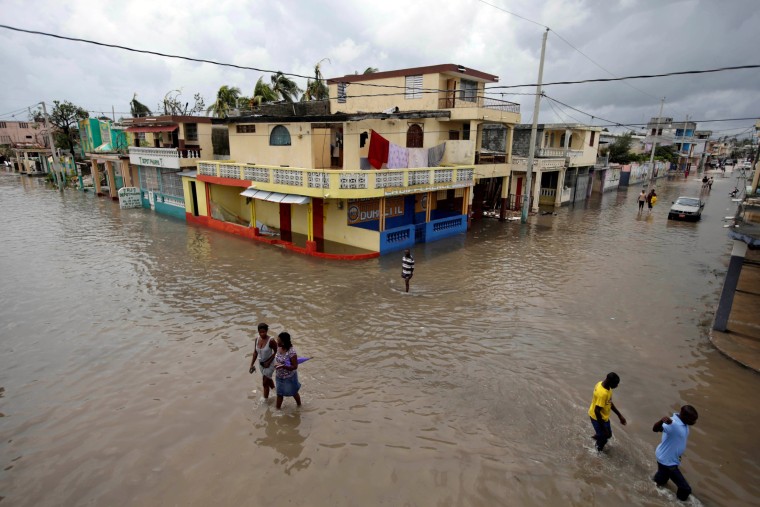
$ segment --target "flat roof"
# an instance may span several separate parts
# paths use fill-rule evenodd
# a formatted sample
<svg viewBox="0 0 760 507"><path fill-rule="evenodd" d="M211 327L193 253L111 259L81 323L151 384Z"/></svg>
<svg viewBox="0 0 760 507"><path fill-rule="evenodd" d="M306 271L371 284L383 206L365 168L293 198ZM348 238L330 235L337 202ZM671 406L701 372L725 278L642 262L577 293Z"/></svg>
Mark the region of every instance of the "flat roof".
<svg viewBox="0 0 760 507"><path fill-rule="evenodd" d="M152 125L162 123L211 123L212 118L203 116L185 116L166 115L162 116L152 116L128 118L123 119L120 123L130 125Z"/></svg>
<svg viewBox="0 0 760 507"><path fill-rule="evenodd" d="M428 110L424 111L409 111L394 113L338 113L330 115L275 116L256 115L222 118L214 118L211 123L216 124L257 123L297 123L301 122L308 123L337 123L359 121L370 119L408 119L431 118L450 118L451 113L447 110Z"/></svg>
<svg viewBox="0 0 760 507"><path fill-rule="evenodd" d="M450 73L454 73L489 82L498 82L499 77L497 76L456 64L444 64L437 65L402 69L364 74L350 74L340 77L326 79L328 84L335 84L341 82L348 83L355 82L368 81L389 78L423 74Z"/></svg>

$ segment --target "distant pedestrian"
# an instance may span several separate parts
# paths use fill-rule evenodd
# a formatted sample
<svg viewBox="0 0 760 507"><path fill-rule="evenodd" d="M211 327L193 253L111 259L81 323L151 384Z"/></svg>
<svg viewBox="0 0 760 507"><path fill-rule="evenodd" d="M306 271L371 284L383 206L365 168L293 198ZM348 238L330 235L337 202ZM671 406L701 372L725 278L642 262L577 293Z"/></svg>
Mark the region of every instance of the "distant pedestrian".
<svg viewBox="0 0 760 507"><path fill-rule="evenodd" d="M298 379L298 359L296 349L292 344L290 334L286 332L282 332L278 336L277 340L278 348L275 358L276 382L277 380L276 392L277 396L276 401L276 408L280 409L282 405L284 397L293 397L296 402L297 406L301 406L301 401L299 393L301 385Z"/></svg>
<svg viewBox="0 0 760 507"><path fill-rule="evenodd" d="M638 205L639 212L640 214L643 210L644 205L646 202L647 198L645 190L642 190L638 197Z"/></svg>
<svg viewBox="0 0 760 507"><path fill-rule="evenodd" d="M596 441L596 449L601 452L612 435L610 420L610 411L614 412L618 417L622 425L626 425L627 421L612 402L612 390L618 387L620 380L619 376L614 372L610 372L603 381L598 382L595 386L593 393L592 401L588 413L590 417L595 433L593 437Z"/></svg>
<svg viewBox="0 0 760 507"><path fill-rule="evenodd" d="M710 191L712 187L714 180L712 176L711 176L708 181L708 191Z"/></svg>
<svg viewBox="0 0 760 507"><path fill-rule="evenodd" d="M257 358L259 361L259 365L262 375L262 382L263 398L268 399L270 389L275 390L275 384L273 378L275 367L274 362L277 349L276 341L268 335L268 326L265 322L258 325L258 336L255 343L255 348L251 363L249 373L253 374L255 370L255 365Z"/></svg>
<svg viewBox="0 0 760 507"><path fill-rule="evenodd" d="M406 249L402 258L402 273L401 275L405 282L405 286L407 294L409 291L409 282L413 276L415 261L409 249Z"/></svg>
<svg viewBox="0 0 760 507"><path fill-rule="evenodd" d="M689 431L689 426L694 425L699 417L695 408L690 405L681 406L680 413L675 413L670 417L664 417L653 425L653 432L663 432L661 443L656 447L656 456L658 469L653 478L657 485L661 487L666 485L671 479L677 487L676 497L682 501L687 500L692 491L688 483L679 469L681 458L686 448Z"/></svg>

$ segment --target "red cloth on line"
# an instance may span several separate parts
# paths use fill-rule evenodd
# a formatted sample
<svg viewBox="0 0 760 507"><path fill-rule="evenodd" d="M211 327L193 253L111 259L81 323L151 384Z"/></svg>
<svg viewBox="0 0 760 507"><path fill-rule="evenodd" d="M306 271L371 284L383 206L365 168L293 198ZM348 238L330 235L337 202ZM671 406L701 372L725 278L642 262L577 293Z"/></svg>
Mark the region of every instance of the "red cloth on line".
<svg viewBox="0 0 760 507"><path fill-rule="evenodd" d="M373 130L371 130L369 150L368 153L368 162L376 169L380 169L385 162L387 164L390 144L389 141L377 133Z"/></svg>

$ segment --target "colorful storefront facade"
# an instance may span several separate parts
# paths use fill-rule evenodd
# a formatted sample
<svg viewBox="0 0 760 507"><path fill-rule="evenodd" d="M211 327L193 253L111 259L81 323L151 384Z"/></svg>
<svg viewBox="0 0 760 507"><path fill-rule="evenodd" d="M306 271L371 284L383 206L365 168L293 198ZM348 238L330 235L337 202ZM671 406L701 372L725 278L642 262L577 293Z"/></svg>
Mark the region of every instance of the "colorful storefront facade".
<svg viewBox="0 0 760 507"><path fill-rule="evenodd" d="M404 92L389 98L386 88L378 88L377 97L368 98L365 87L355 105L345 88L357 85L357 75L329 80L331 105L334 114L260 115L214 120L228 126L231 161L201 160L196 173L183 176L185 210L188 221L284 247L301 253L330 258L355 259L371 257L466 232L472 201L472 190L479 173L495 177L508 177L509 165L506 161L476 168L475 160L484 117L489 111L482 100L483 85L499 78L451 65L379 73L363 80L402 89L405 82L415 87L407 104ZM440 99L420 92L424 82L445 90L439 85L458 78L465 73L468 95L461 96L454 81ZM490 113L512 127L519 119L519 108L509 102L509 109ZM385 160L377 160L378 146L385 146Z"/></svg>
<svg viewBox="0 0 760 507"><path fill-rule="evenodd" d="M158 116L126 119L123 123L126 127L126 133L133 136L133 145L128 147L128 159L133 177L131 186L139 187L143 208L184 220L186 216L186 207L181 173L194 169L203 155L211 156L213 151L211 139L211 119L206 117L184 116Z"/></svg>

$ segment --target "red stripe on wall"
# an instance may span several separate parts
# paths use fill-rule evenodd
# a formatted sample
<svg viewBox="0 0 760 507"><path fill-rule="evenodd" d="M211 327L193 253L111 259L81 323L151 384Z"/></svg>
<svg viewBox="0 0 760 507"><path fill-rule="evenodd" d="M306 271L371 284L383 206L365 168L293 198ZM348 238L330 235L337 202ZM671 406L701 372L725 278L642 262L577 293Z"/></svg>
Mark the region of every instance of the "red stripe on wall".
<svg viewBox="0 0 760 507"><path fill-rule="evenodd" d="M214 184L229 186L233 186L238 187L247 188L251 185L251 181L230 178L226 178L211 176L201 175L197 175L196 180Z"/></svg>

